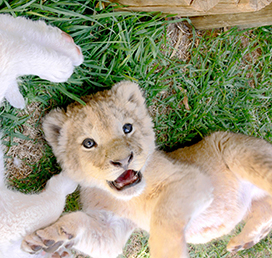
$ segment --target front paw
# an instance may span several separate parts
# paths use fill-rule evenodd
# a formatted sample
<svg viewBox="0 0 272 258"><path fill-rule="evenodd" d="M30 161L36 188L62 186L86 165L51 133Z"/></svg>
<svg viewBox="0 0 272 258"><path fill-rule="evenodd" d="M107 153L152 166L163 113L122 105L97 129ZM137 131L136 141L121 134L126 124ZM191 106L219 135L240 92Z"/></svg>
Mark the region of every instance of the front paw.
<svg viewBox="0 0 272 258"><path fill-rule="evenodd" d="M31 234L26 236L22 242L21 248L26 252L33 254L41 251L42 250L48 253L52 253L56 252L59 248L63 247L70 248L73 246L74 242L74 235L70 233L68 229L63 225L57 225L53 224L53 225L41 230L37 230L37 231Z"/></svg>

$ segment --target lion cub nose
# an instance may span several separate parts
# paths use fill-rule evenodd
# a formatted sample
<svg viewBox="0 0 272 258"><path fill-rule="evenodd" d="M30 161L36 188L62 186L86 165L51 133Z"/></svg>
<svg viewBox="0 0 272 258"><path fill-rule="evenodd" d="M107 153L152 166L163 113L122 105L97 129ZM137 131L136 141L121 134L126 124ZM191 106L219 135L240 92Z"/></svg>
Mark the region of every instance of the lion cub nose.
<svg viewBox="0 0 272 258"><path fill-rule="evenodd" d="M126 169L127 169L128 165L129 165L133 158L133 152L131 152L129 156L124 159L120 160L116 160L112 161L112 159L110 162L111 164L117 167L122 167Z"/></svg>

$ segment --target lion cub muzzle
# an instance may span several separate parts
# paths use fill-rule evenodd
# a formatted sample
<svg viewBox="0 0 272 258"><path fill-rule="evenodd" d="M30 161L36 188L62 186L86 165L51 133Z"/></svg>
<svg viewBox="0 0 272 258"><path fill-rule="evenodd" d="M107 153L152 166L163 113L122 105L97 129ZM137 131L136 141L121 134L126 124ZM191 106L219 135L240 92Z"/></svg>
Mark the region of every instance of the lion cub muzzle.
<svg viewBox="0 0 272 258"><path fill-rule="evenodd" d="M131 152L128 157L124 158L126 159L118 160L110 160L110 163L115 166L118 167L125 168L123 169L127 170L128 166L131 162L133 158L133 154L134 155L132 151Z"/></svg>
<svg viewBox="0 0 272 258"><path fill-rule="evenodd" d="M129 155L126 158L117 160L110 160L110 164L114 166L115 167L122 168L125 170L116 180L112 181L107 181L110 187L118 191L121 191L130 187L134 186L139 183L141 182L142 176L141 172L132 170L133 169L128 169L129 165L133 159L134 155L132 151L131 151Z"/></svg>

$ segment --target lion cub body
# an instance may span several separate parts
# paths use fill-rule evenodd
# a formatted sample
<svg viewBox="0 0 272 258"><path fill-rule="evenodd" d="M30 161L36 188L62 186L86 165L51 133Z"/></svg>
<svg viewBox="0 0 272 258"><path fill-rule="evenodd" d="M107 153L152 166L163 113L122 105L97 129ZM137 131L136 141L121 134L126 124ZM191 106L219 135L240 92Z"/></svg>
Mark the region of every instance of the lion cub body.
<svg viewBox="0 0 272 258"><path fill-rule="evenodd" d="M236 251L251 247L268 233L272 224L272 187L272 178L271 174L272 164L272 145L262 140L243 135L226 132L217 132L205 138L196 145L169 153L158 151L155 147L151 119L148 115L141 92L136 84L129 82L121 82L108 91L96 94L85 99L86 106L75 104L68 107L67 112L58 109L50 113L45 120L44 129L47 139L64 171L82 186L81 197L84 210L63 216L54 224L36 233L42 241L38 243L34 235L30 235L26 238L25 249L29 248L28 243L43 246L42 239L73 243L74 247L94 257L116 257L134 229L139 227L150 232L150 249L152 258L169 257L173 258L188 257L186 243L204 243L228 233L242 220L247 221L243 231L231 240L227 250ZM59 235L60 227L66 234ZM72 239L67 237L67 233L73 236Z"/></svg>

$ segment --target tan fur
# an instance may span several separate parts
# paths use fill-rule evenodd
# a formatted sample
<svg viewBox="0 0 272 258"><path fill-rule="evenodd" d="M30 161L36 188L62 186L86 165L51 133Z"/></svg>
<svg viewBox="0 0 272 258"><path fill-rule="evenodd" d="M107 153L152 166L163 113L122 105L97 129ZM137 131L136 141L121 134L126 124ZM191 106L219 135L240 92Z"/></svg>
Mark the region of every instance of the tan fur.
<svg viewBox="0 0 272 258"><path fill-rule="evenodd" d="M216 132L205 138L198 144L169 153L155 150L154 137L151 119L148 115L141 92L136 84L129 82L121 82L108 91L100 92L85 99L86 105L73 104L65 111L58 109L53 111L45 118L44 127L46 137L65 173L82 185L81 196L84 210L63 216L53 225L26 237L24 245L34 244L43 246L43 240L63 241L94 257L116 257L133 229L139 227L150 232L150 249L152 258L173 258L188 257L186 243L205 243L230 232L244 218L246 222L244 230L230 241L228 251L236 251L248 248L255 244L268 233L272 225L272 185L272 145L263 140L228 132ZM143 173L143 180L135 186L119 191L110 187L107 181L113 181L129 168ZM95 139L95 147L85 150L81 143L87 138ZM133 124L133 131L125 135L121 127L127 123ZM133 151L133 159L128 163L128 158ZM118 160L120 166L112 165Z"/></svg>

